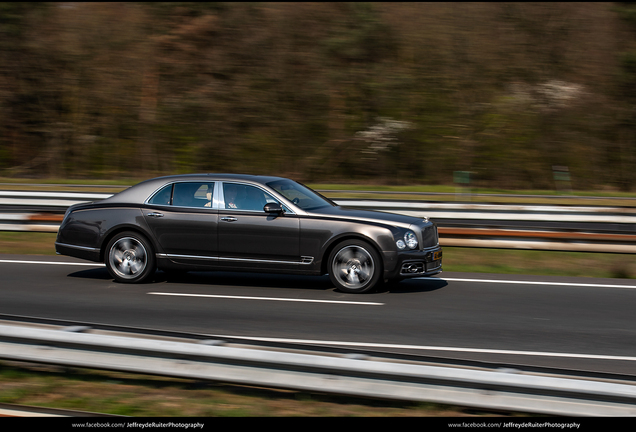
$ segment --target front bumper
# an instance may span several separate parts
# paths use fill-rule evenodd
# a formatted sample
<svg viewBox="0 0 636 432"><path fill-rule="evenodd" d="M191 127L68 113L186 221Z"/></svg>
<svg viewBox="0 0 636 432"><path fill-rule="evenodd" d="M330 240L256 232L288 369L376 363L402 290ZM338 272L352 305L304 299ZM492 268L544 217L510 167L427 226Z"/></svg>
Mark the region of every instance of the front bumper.
<svg viewBox="0 0 636 432"><path fill-rule="evenodd" d="M442 272L442 248L439 246L434 248L430 248L420 251L406 251L397 253L395 265L391 271L385 272L385 278L389 279L415 277L431 276Z"/></svg>

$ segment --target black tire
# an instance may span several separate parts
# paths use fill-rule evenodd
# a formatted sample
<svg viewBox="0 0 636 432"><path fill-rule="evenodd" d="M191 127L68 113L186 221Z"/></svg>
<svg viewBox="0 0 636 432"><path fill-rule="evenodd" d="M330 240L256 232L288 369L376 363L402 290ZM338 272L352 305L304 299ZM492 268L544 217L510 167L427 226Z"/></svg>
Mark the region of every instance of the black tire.
<svg viewBox="0 0 636 432"><path fill-rule="evenodd" d="M108 244L105 253L105 263L108 270L111 275L116 281L124 283L139 283L146 280L155 273L156 263L154 252L150 242L142 235L136 232L122 232L113 237Z"/></svg>
<svg viewBox="0 0 636 432"><path fill-rule="evenodd" d="M361 240L352 239L346 240L337 244L330 254L328 260L329 275L332 282L339 291L350 293L366 293L371 292L378 287L379 283L382 281L383 265L381 257L371 245Z"/></svg>

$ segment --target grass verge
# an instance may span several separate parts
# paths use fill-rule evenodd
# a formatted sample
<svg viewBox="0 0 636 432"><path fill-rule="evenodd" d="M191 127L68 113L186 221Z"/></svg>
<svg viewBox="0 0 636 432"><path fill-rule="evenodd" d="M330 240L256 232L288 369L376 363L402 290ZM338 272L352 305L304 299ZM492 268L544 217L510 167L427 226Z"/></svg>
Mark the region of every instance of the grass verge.
<svg viewBox="0 0 636 432"><path fill-rule="evenodd" d="M57 234L53 233L23 232L12 232L0 231L0 254L44 255L56 255L54 245Z"/></svg>

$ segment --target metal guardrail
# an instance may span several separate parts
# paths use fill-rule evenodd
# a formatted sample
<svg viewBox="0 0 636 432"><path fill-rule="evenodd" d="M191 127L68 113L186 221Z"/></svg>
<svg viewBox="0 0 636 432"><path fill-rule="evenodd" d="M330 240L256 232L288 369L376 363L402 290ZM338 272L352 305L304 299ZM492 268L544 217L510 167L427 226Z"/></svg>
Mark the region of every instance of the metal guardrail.
<svg viewBox="0 0 636 432"><path fill-rule="evenodd" d="M50 192L13 191L0 191L0 231L57 232L65 211L70 206L74 204L101 200L114 195L109 193Z"/></svg>
<svg viewBox="0 0 636 432"><path fill-rule="evenodd" d="M636 197L618 197L575 195L549 195L509 194L504 194L500 193L494 194L489 193L455 192L428 192L406 191L381 191L359 190L358 189L348 190L330 189L332 190L317 190L323 194L333 194L344 193L348 194L399 195L413 195L439 197L441 196L445 197L450 196L461 197L462 199L476 197L496 197L538 199L558 200L571 199L598 200L618 199L628 201L636 200Z"/></svg>
<svg viewBox="0 0 636 432"><path fill-rule="evenodd" d="M419 217L427 216L439 224L440 243L444 246L598 252L625 253L636 253L636 207L568 206L438 203L415 201L336 199L337 203L346 206L392 212ZM112 195L107 193L49 192L0 191L0 231L21 231L56 232L61 222L64 211L72 204L104 199ZM591 222L610 227L621 227L620 231L609 228L603 232L588 232L565 227L578 224L587 224ZM547 221L560 224L561 229L518 229L525 224L541 223ZM462 227L453 226L447 221L465 221ZM504 222L518 227L491 226Z"/></svg>
<svg viewBox="0 0 636 432"><path fill-rule="evenodd" d="M397 213L418 217L428 217L437 222L442 246L513 249L623 253L636 253L636 208L613 207L482 204L442 203L356 200L350 199L343 199L336 201L342 205ZM608 227L602 232L587 232L573 226L591 223ZM561 227L548 230L527 229L523 226L548 222ZM497 224L508 224L509 228L503 228ZM462 227L452 226L462 221ZM620 231L613 227L621 227Z"/></svg>
<svg viewBox="0 0 636 432"><path fill-rule="evenodd" d="M636 388L634 384L527 374L519 371L483 370L438 366L363 356L307 353L291 351L228 346L219 340L165 340L139 336L90 333L90 328L78 326L59 329L39 328L11 325L0 325L0 358L12 360L187 378L379 398L432 402L498 410L529 412L553 415L586 416L636 416Z"/></svg>

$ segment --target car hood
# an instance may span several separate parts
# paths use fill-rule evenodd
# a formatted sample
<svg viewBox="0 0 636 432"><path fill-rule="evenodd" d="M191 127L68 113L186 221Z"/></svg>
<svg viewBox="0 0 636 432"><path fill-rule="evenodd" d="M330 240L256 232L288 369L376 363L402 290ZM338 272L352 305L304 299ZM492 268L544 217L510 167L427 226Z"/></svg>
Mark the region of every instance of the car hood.
<svg viewBox="0 0 636 432"><path fill-rule="evenodd" d="M426 223L424 219L410 216L371 210L363 210L339 206L321 208L308 212L309 215L314 215L320 217L329 217L341 219L345 219L355 221L365 221L369 222L387 224L404 228L409 228L413 225L420 225Z"/></svg>

